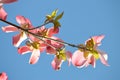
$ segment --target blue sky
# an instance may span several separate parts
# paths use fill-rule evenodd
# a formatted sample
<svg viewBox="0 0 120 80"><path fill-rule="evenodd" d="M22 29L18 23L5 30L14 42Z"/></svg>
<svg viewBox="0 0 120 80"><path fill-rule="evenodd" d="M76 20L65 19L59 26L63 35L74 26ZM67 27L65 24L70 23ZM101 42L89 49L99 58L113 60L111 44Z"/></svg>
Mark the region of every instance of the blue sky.
<svg viewBox="0 0 120 80"><path fill-rule="evenodd" d="M52 69L51 64L53 57L54 56L46 55L46 53L41 54L41 55L40 59L38 63L34 65L30 65L28 62L31 54L27 54L22 56L17 53L17 49L12 45L12 36L16 34L17 33L12 33L8 34L3 32L0 30L0 60L0 72L4 72L3 71L7 73L9 77L9 80L42 80L40 79L49 80L114 80L119 80L120 78L119 71L120 73L120 65L119 60L120 54L119 50L120 50L119 44L120 46L120 35L119 37L120 31L120 1L118 0L65 0L50 0L52 1L46 0L19 0L18 2L6 5L3 6L6 10L8 14L8 16L7 20L17 24L15 17L18 15L22 15L30 19L35 27L43 23L45 16L46 15L50 13L54 10L58 8L60 12L64 11L64 13L65 13L63 17L60 21L62 25L60 33L57 36L63 39L64 41L76 44L84 43L84 41L88 39L90 37L96 35L105 34L105 39L101 42L103 43L100 47L100 49L104 50L108 55L109 56L108 63L111 65L108 67L104 66L98 59L97 63L96 68L92 68L92 66L85 68L80 69L75 67L72 65L68 68L66 61L65 64L64 62L60 71L56 71ZM66 48L72 52L73 52L77 49L75 48L68 47ZM0 23L0 27L5 26L7 25L1 22Z"/></svg>

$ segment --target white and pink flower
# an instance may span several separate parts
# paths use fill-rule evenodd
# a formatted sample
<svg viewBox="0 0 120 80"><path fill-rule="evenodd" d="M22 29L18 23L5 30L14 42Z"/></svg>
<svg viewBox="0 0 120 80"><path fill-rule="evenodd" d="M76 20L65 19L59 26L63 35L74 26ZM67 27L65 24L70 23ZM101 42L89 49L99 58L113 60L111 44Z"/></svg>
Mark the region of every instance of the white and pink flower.
<svg viewBox="0 0 120 80"><path fill-rule="evenodd" d="M7 33L12 32L14 32L19 31L20 33L14 36L13 37L13 45L16 47L18 47L23 41L27 39L27 35L25 31L20 30L17 28L13 26L9 25L9 26L2 27L2 30ZM16 19L16 21L21 25L19 26L25 29L27 29L32 28L32 24L31 24L30 20L22 16L17 16Z"/></svg>
<svg viewBox="0 0 120 80"><path fill-rule="evenodd" d="M73 53L72 59L72 63L73 65L81 68L82 67L86 67L90 65L91 64L94 68L96 66L96 62L97 58L99 58L101 62L102 63L107 66L109 66L109 64L107 62L108 55L102 51L98 49L98 47L101 43L101 41L104 37L104 35L99 35L101 36L94 36L90 39L88 39L85 43L87 46L87 42L92 39L93 40L93 44L91 45L93 45L93 49L91 49L97 51L97 53L93 53L90 51L84 51L78 50Z"/></svg>

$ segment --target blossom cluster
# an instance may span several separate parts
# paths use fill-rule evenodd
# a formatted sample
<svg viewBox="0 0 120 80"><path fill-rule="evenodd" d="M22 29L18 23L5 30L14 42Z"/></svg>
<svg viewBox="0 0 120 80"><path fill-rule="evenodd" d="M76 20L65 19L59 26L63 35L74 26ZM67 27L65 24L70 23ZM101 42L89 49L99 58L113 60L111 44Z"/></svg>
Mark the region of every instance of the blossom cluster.
<svg viewBox="0 0 120 80"><path fill-rule="evenodd" d="M100 59L101 63L102 63L107 66L109 66L108 62L107 64L108 55L104 52L102 51L98 48L101 44L102 39L106 36L102 35L100 35L91 37L90 39L86 40L84 44L76 45L75 45L65 42L61 39L55 36L55 35L59 33L60 27L61 26L59 21L58 20L62 18L63 14L64 13L62 13L57 16L57 10L53 11L51 15L47 15L46 18L45 22L42 26L34 27L29 19L21 15L16 16L16 20L19 25L19 26L16 25L10 22L6 21L7 16L7 12L4 10L3 5L4 4L11 3L16 1L18 0L0 0L0 20L10 25L6 26L4 26L3 25L2 30L7 33L13 32L17 32L19 33L12 37L12 41L13 45L17 48L19 54L23 55L28 53L32 53L30 57L29 62L31 64L36 64L38 61L40 57L41 53L45 52L44 51L48 54L50 54L54 56L54 58L52 62L51 60L51 64L54 70L60 70L61 66L63 62L67 61L69 66L72 64L73 65L79 68L86 67L90 65L92 65L94 68L96 65L96 60ZM71 51L67 50L66 49L66 44L69 46L78 48L77 49L76 51L72 53ZM5 73L1 73L0 75L0 79L1 80L7 80L7 77ZM49 23L53 23L54 24L52 27L46 28L45 25ZM21 45L22 42L25 42L25 45ZM3 79L1 79L1 78L5 78Z"/></svg>
<svg viewBox="0 0 120 80"><path fill-rule="evenodd" d="M46 51L47 54L51 54L55 56L55 57L52 62L52 67L56 70L60 69L61 63L67 60L70 66L71 61L74 66L81 67L85 66L86 67L91 64L94 68L95 66L95 64L96 60L100 58L101 62L105 65L108 66L107 59L107 54L106 54L97 47L101 44L101 42L104 37L104 35L94 36L89 39L84 43L86 44L81 44L80 46L84 47L80 49L78 45L78 50L76 50L72 55L72 52L68 51L65 49L65 45L63 40L55 36L55 34L58 34L60 29L58 28L60 27L55 27L55 24L53 27L47 28L44 25L38 28L36 28L34 27L29 19L24 17L25 16L18 15L17 17L16 15L16 20L21 28L19 28L13 25L10 25L2 27L2 30L7 33L12 32L18 32L20 33L14 36L13 37L13 45L18 48L18 53L23 55L24 54L31 52L32 52L29 62L30 64L34 64L38 62L40 55L43 51ZM1 7L0 13L0 17L2 20L6 20L7 16L7 14L3 8ZM56 16L57 10L56 10L52 12L52 14L47 16L47 21L54 20L52 19ZM14 2L17 0L2 0L1 2L1 6L2 5L6 3ZM23 41L26 41L26 43L24 46L20 46ZM60 16L59 14L59 18L61 18Z"/></svg>

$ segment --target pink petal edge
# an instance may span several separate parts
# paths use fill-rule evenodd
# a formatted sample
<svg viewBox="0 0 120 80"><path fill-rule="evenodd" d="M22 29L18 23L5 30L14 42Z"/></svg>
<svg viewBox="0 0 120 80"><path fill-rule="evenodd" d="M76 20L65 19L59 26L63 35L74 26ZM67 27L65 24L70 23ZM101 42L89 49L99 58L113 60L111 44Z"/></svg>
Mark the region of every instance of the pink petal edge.
<svg viewBox="0 0 120 80"><path fill-rule="evenodd" d="M0 18L4 20L6 20L7 16L7 14L3 7L0 7Z"/></svg>
<svg viewBox="0 0 120 80"><path fill-rule="evenodd" d="M6 4L16 2L18 0L1 0L0 2Z"/></svg>
<svg viewBox="0 0 120 80"><path fill-rule="evenodd" d="M27 46L23 46L18 48L18 53L23 55L24 54L31 52L30 48Z"/></svg>
<svg viewBox="0 0 120 80"><path fill-rule="evenodd" d="M26 39L27 39L27 35L23 32L24 33L17 34L17 35L13 37L13 44L16 48L17 47Z"/></svg>
<svg viewBox="0 0 120 80"><path fill-rule="evenodd" d="M85 60L83 53L84 55L84 53L78 50L74 52L72 58L72 63L73 65L79 67L77 68L82 68L83 67L85 62L86 62L86 58Z"/></svg>
<svg viewBox="0 0 120 80"><path fill-rule="evenodd" d="M40 56L40 52L39 49L34 49L30 58L29 62L30 64L34 64L38 62Z"/></svg>
<svg viewBox="0 0 120 80"><path fill-rule="evenodd" d="M12 32L14 32L18 30L16 27L10 25L8 26L2 27L2 30L7 33Z"/></svg>
<svg viewBox="0 0 120 80"><path fill-rule="evenodd" d="M51 62L52 68L55 70L60 70L62 63L63 62L62 59L59 59L55 56L54 60Z"/></svg>

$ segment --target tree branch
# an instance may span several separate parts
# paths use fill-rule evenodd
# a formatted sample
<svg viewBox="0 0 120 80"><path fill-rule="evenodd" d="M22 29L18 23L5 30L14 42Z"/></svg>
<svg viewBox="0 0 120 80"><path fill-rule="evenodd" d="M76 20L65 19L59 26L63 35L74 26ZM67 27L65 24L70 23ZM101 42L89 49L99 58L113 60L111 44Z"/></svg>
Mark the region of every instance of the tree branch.
<svg viewBox="0 0 120 80"><path fill-rule="evenodd" d="M48 22L42 25L35 28L27 29L25 29L19 26L8 21L7 21L0 19L0 21L1 21L8 24L13 26L28 33L39 39L43 41L43 38L50 40L55 41L61 44L67 45L73 47L75 47L81 49L91 51L85 47L81 46L82 45L77 45L69 43L63 41L57 40L47 37L38 35L29 31L30 30L32 30L40 27L49 23L51 22Z"/></svg>

